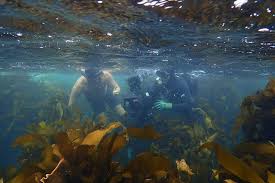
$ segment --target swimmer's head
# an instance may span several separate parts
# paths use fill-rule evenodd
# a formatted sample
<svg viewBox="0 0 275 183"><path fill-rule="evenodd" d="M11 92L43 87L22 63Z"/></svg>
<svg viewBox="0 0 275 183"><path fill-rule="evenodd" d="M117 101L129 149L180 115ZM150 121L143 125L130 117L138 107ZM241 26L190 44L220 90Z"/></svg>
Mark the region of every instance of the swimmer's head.
<svg viewBox="0 0 275 183"><path fill-rule="evenodd" d="M96 78L102 73L102 70L98 67L87 67L89 68L85 68L82 73L82 75L86 77L87 79L91 79Z"/></svg>
<svg viewBox="0 0 275 183"><path fill-rule="evenodd" d="M86 63L83 70L82 75L86 77L87 79L91 79L96 78L99 76L102 71L102 64L104 63L101 55L91 54L86 59Z"/></svg>

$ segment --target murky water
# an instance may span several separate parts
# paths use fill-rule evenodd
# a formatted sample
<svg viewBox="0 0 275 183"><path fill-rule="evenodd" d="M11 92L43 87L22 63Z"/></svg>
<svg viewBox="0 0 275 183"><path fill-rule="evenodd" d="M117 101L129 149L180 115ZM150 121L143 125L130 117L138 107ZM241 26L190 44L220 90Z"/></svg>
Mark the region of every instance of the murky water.
<svg viewBox="0 0 275 183"><path fill-rule="evenodd" d="M145 78L146 86L152 85L156 77L155 72L159 69L170 67L174 68L178 74L185 73L198 81L198 93L196 97L202 107L213 120L218 129L210 130L202 125L203 132L188 144L183 131L179 126L185 125L184 129L188 129L192 124L179 123L172 120L157 118L154 123L143 121L139 124L129 122L130 126L151 125L161 132L166 138L159 142L145 143L138 141L142 145L121 152L133 156L142 151L156 148L173 160L183 158L194 168L198 168L198 158L188 150L193 146L199 146L207 137L216 132L224 134L217 140L224 145L232 146L232 142L230 138L231 129L240 111L240 106L245 96L254 94L259 90L263 90L269 79L275 76L275 59L274 1L266 1L243 2L235 1L153 1L148 0L140 1L57 1L16 1L0 0L0 132L1 155L0 160L1 171L0 176L7 177L6 171L10 165L19 166L25 162L21 149L10 147L16 137L30 131L29 124L38 124L42 125L41 120L50 123L66 115L67 106L71 89L81 73L81 69L100 63L100 67L110 71L121 88L120 101L132 95L126 82L128 78L136 75ZM77 101L82 117L92 117L93 109L83 96ZM192 181L197 182L202 180L198 174ZM143 91L149 91L150 86Z"/></svg>

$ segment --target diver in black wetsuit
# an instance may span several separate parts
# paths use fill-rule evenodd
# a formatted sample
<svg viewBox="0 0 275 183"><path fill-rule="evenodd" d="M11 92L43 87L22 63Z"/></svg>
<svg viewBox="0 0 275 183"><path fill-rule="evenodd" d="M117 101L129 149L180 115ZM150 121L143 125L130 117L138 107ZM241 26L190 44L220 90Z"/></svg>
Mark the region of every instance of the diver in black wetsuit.
<svg viewBox="0 0 275 183"><path fill-rule="evenodd" d="M154 102L153 109L155 109L159 111L165 110L169 110L179 112L186 112L191 113L192 109L195 105L195 101L193 97L196 94L197 86L191 79L191 78L187 76L183 77L177 76L173 70L163 71L165 70L160 70L156 72L157 76L158 74L157 83L152 94L157 101Z"/></svg>
<svg viewBox="0 0 275 183"><path fill-rule="evenodd" d="M189 119L192 113L192 110L195 106L195 102L194 97L197 91L197 83L188 76L176 76L175 72L171 69L172 70L160 70L156 72L157 76L156 80L156 84L151 89L146 87L141 87L142 83L137 75L128 79L128 83L130 90L135 96L124 99L124 104L127 104L128 114L136 117L133 117L140 122L149 122L153 119L154 113L161 113L166 111L176 112L188 117Z"/></svg>

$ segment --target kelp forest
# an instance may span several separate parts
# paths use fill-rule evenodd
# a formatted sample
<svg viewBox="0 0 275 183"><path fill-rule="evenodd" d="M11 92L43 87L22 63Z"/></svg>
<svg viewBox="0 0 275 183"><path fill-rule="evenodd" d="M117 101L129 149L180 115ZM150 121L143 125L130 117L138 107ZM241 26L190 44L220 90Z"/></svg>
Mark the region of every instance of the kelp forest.
<svg viewBox="0 0 275 183"><path fill-rule="evenodd" d="M0 0L0 48L0 179L0 183L275 183L275 135L274 20L275 1L269 0L262 1L214 0L107 0L88 1L82 0L41 1L19 0ZM149 121L132 120L129 116L122 119L116 117L111 109L107 108L104 115L94 116L96 106L90 106L83 95L75 106L68 106L70 93L74 82L86 66L110 70L119 82L124 82L118 97L124 98L130 90L123 77L146 75L146 71L156 74L157 69L173 66L174 72L178 69L185 74L194 74L199 81L197 93L195 95L196 107L191 106L192 118L188 118L183 114L170 116L161 111L153 114ZM56 77L47 78L50 72L56 73ZM149 94L146 88L144 93Z"/></svg>
<svg viewBox="0 0 275 183"><path fill-rule="evenodd" d="M159 117L143 126L125 121L112 121L106 116L100 116L93 120L78 108L67 108L68 92L44 82L32 82L28 76L23 75L19 79L12 76L0 81L4 89L0 91L1 106L7 106L1 109L1 120L4 124L1 134L1 142L11 133L22 134L13 138L10 147L20 152L15 163L1 169L1 182L16 183L114 183L189 183L193 182L260 183L275 183L275 177L275 122L275 79L270 79L264 88L242 99L232 86L226 84L217 86L211 92L198 96L199 106L194 111L198 117L197 121L189 123L175 119L166 119ZM225 117L233 113L237 115L232 117L232 124L229 130L226 125L227 121ZM229 102L225 101L230 99L233 104L229 106L221 105ZM238 100L242 100L241 105L238 105ZM26 91L32 90L35 95ZM145 144L142 148L139 144ZM223 90L227 91L225 96Z"/></svg>

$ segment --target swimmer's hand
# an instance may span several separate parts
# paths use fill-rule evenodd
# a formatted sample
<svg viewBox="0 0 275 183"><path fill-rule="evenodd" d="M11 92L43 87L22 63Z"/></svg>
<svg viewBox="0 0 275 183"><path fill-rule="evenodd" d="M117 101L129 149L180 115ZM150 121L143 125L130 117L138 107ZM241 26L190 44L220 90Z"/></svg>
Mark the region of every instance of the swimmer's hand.
<svg viewBox="0 0 275 183"><path fill-rule="evenodd" d="M120 91L120 88L115 88L117 89L113 90L113 95L119 95Z"/></svg>

